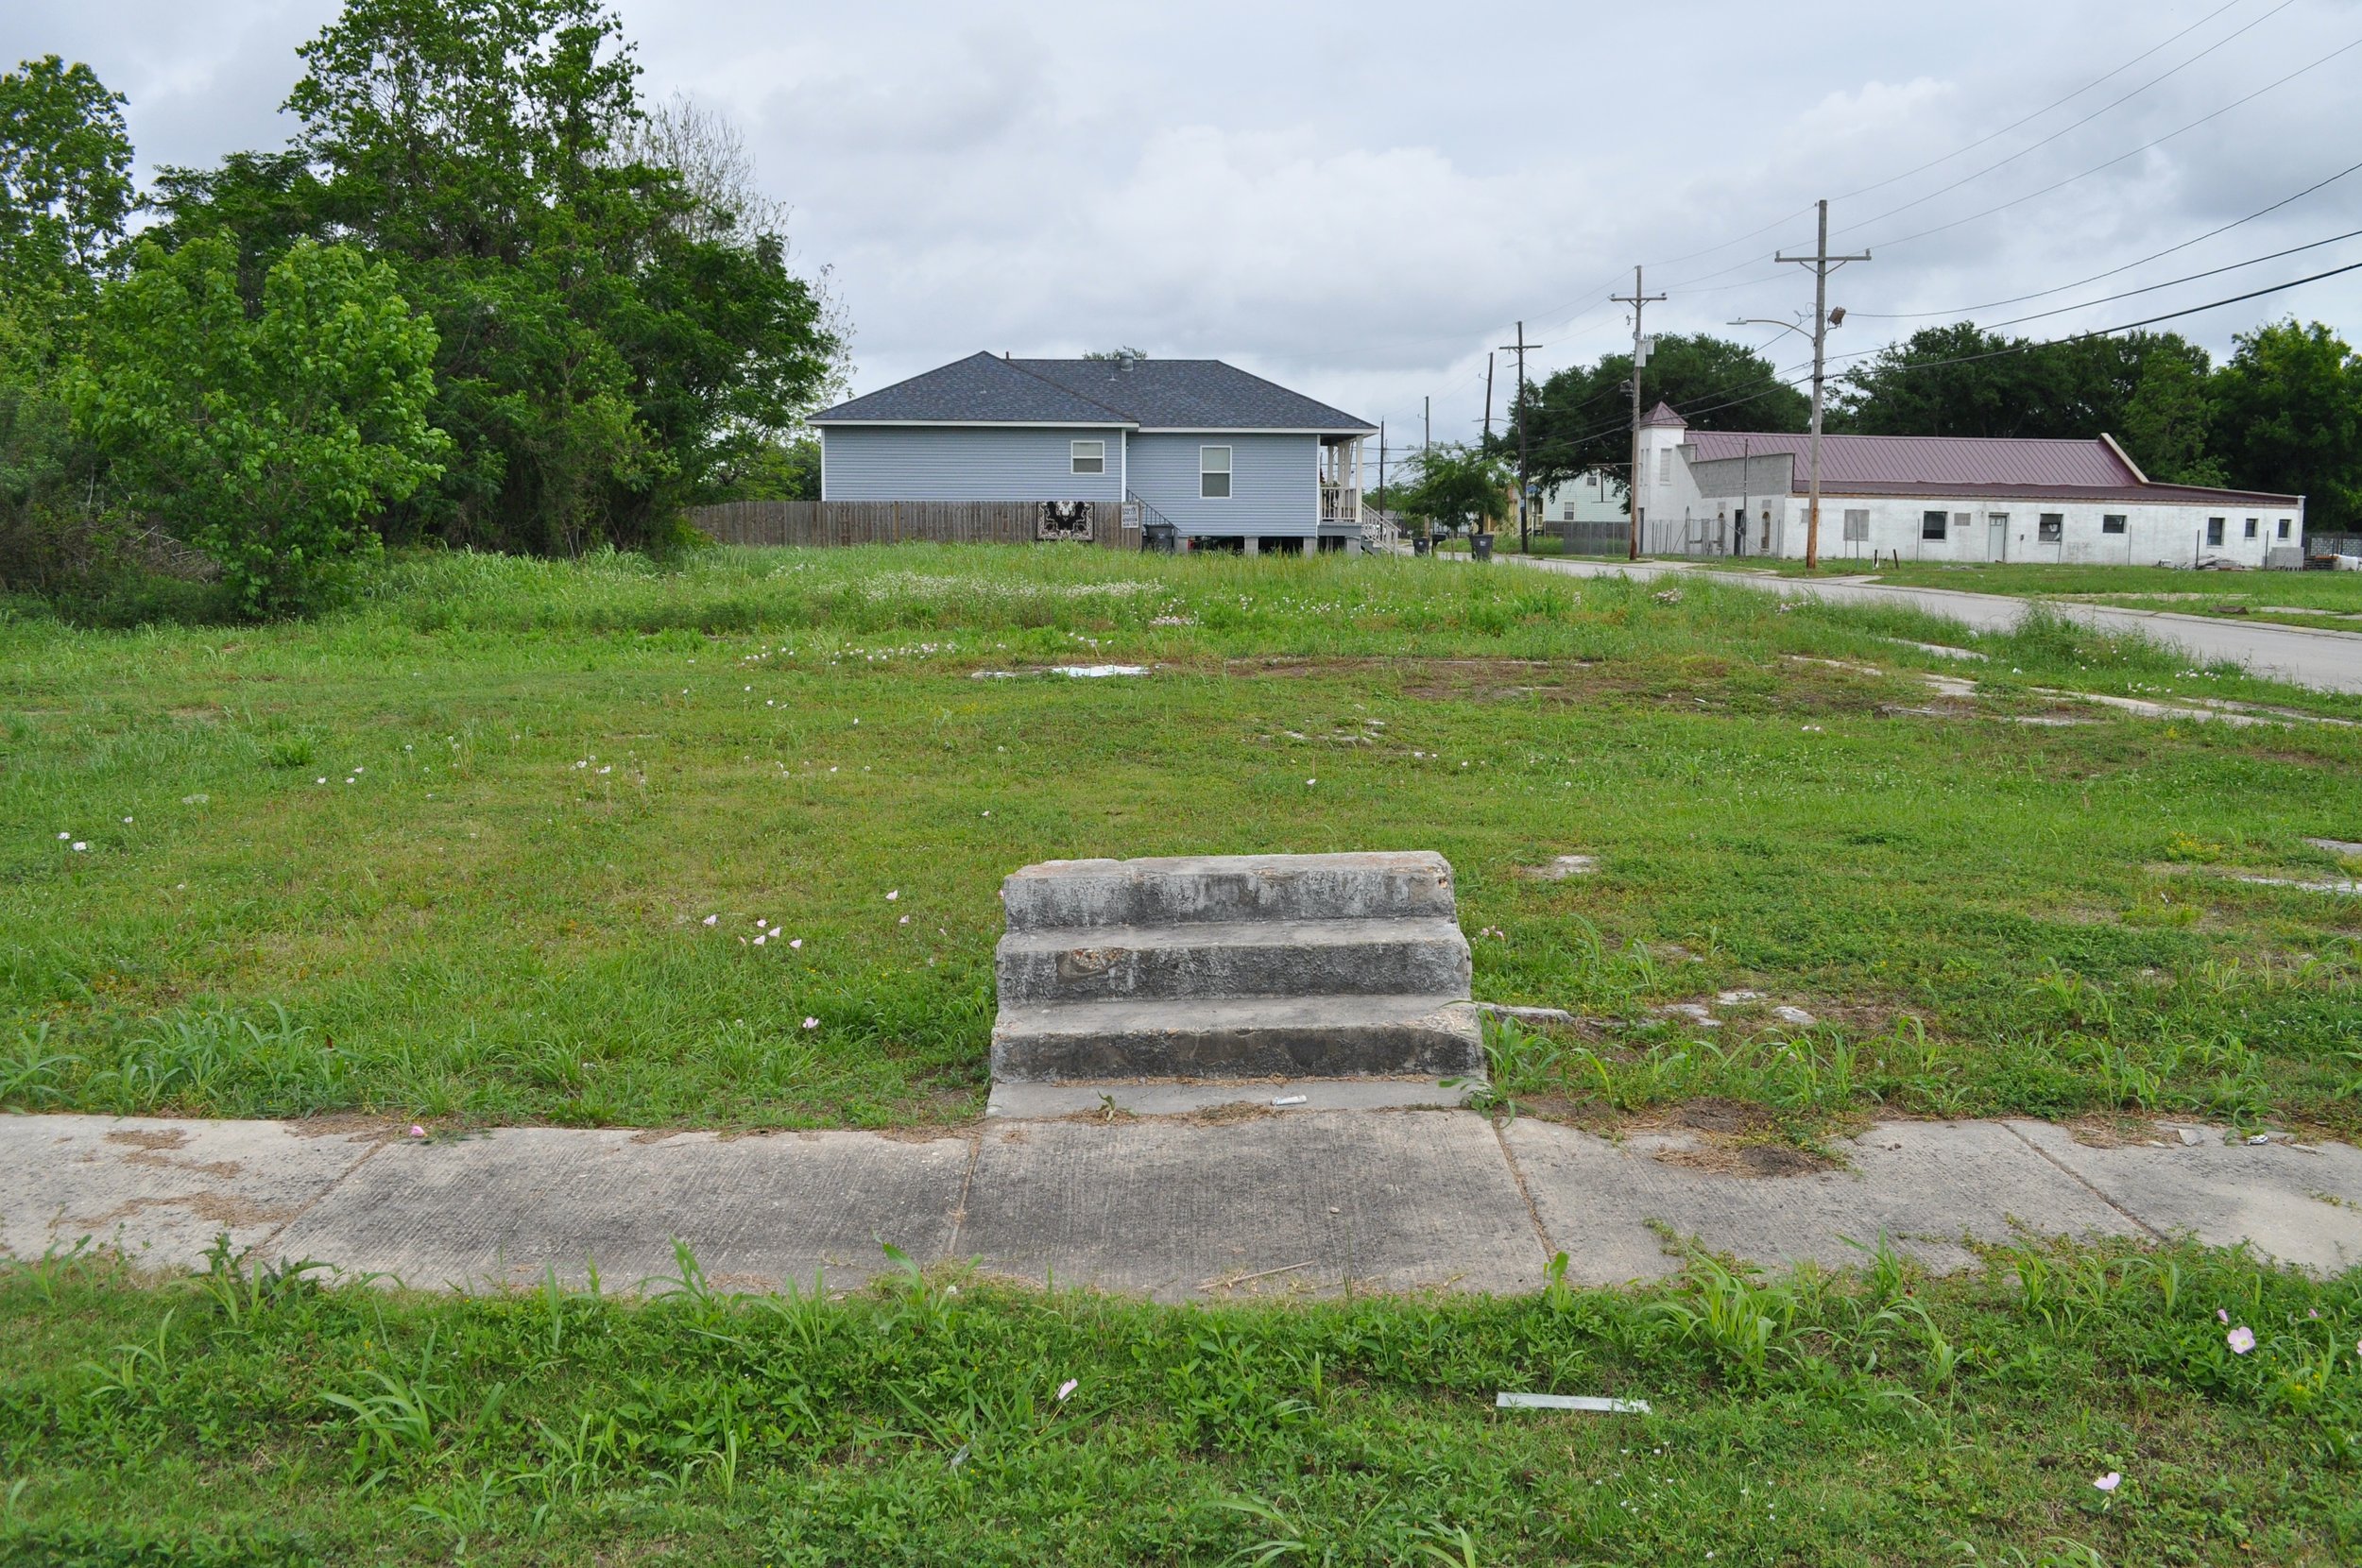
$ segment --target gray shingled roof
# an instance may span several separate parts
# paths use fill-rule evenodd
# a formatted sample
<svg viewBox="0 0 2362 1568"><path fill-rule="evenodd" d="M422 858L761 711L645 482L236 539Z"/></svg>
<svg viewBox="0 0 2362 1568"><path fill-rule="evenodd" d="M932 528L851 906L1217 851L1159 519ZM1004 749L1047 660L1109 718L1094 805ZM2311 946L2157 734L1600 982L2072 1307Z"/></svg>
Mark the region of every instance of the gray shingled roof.
<svg viewBox="0 0 2362 1568"><path fill-rule="evenodd" d="M820 424L881 421L940 423L987 422L1105 423L1145 428L1297 430L1343 433L1375 432L1369 422L1216 360L1005 359L980 353L814 414L810 422Z"/></svg>

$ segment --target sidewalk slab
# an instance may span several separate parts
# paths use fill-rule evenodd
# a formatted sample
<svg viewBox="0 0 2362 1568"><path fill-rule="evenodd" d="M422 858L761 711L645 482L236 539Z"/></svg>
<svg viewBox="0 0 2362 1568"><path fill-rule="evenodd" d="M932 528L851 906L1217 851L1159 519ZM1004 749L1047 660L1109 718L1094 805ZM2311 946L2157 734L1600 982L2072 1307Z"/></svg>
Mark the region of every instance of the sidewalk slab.
<svg viewBox="0 0 2362 1568"><path fill-rule="evenodd" d="M297 1124L253 1121L200 1121L67 1115L0 1116L0 1253L28 1260L88 1238L136 1262L172 1269L196 1268L215 1235L227 1231L235 1250L259 1245L368 1156L384 1135L381 1132L312 1133Z"/></svg>
<svg viewBox="0 0 2362 1568"><path fill-rule="evenodd" d="M921 1262L938 1253L949 1236L971 1145L959 1135L916 1142L849 1131L726 1137L712 1133L518 1128L456 1139L390 1146L275 1239L273 1253L392 1274L413 1287L501 1288L533 1285L552 1267L564 1284L582 1285L594 1265L605 1288L622 1290L678 1273L673 1240L687 1242L713 1287L748 1291L810 1286L824 1269L826 1282L858 1283L885 1266L880 1242L891 1242Z"/></svg>
<svg viewBox="0 0 2362 1568"><path fill-rule="evenodd" d="M1539 1288L1545 1258L1529 1212L1489 1122L1452 1111L1286 1112L1210 1124L1188 1119L996 1123L984 1131L954 1252L999 1274L1144 1293L1159 1300L1340 1293L1346 1288L1399 1291L1431 1287L1512 1294Z"/></svg>
<svg viewBox="0 0 2362 1568"><path fill-rule="evenodd" d="M2078 1143L2067 1130L2045 1122L2015 1121L2008 1124L2017 1134L2160 1235L2190 1234L2204 1244L2225 1246L2248 1242L2265 1256L2330 1273L2362 1265L2362 1150L2347 1144L2296 1145L2278 1141L2258 1147L2228 1140L2227 1129L2211 1129L2193 1146L2100 1148Z"/></svg>
<svg viewBox="0 0 2362 1568"><path fill-rule="evenodd" d="M1275 1101L1301 1099L1298 1109L1308 1111L1459 1107L1485 1081L1481 1075L1446 1082L1430 1079L1353 1078L1264 1079L1235 1081L1131 1079L1039 1083L994 1082L984 1114L987 1118L1029 1119L1101 1113L1111 1100L1118 1111L1142 1116L1185 1115L1229 1105L1274 1106Z"/></svg>
<svg viewBox="0 0 2362 1568"><path fill-rule="evenodd" d="M1520 1117L1503 1132L1552 1247L1568 1253L1568 1279L1590 1285L1659 1277L1680 1267L1650 1227L1652 1221L1715 1251L1774 1268L1807 1259L1830 1267L1862 1264L1883 1233L1893 1246L1939 1272L1966 1268L1975 1260L1961 1240L2006 1241L2018 1230L2075 1236L2141 1235L2139 1227L1997 1123L1886 1122L1836 1146L1850 1168L1778 1176L1746 1176L1679 1161L1714 1158L1715 1147L1686 1133L1637 1133L1615 1144L1577 1129Z"/></svg>

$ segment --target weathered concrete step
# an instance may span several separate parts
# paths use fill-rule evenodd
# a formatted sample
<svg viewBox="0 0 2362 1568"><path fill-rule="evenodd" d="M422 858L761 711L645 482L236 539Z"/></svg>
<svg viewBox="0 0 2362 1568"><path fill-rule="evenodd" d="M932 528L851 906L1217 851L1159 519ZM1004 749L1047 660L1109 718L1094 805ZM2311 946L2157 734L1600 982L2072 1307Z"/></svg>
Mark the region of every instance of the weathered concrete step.
<svg viewBox="0 0 2362 1568"><path fill-rule="evenodd" d="M1270 920L1454 918L1455 912L1451 868L1441 855L1426 851L1049 861L1022 868L1004 880L1002 895L1009 930Z"/></svg>
<svg viewBox="0 0 2362 1568"><path fill-rule="evenodd" d="M992 1068L996 1081L1037 1082L1100 1078L1450 1076L1481 1072L1484 1063L1478 1015L1463 997L1395 995L1026 1002L1002 1004L993 1035Z"/></svg>
<svg viewBox="0 0 2362 1568"><path fill-rule="evenodd" d="M1446 918L1290 921L1195 922L1165 926L1035 929L1004 934L995 954L999 994L1004 1003L1140 997L1295 997L1373 995L1466 996L1472 974L1468 944L1455 922Z"/></svg>

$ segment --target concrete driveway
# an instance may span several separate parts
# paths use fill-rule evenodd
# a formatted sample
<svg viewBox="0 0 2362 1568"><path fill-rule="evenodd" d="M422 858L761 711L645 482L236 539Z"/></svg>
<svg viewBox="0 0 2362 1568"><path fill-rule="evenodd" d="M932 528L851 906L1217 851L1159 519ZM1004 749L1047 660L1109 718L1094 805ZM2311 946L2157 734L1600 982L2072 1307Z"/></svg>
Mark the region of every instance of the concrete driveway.
<svg viewBox="0 0 2362 1568"><path fill-rule="evenodd" d="M2324 690L2362 693L2362 633L2311 629L2161 611L2052 602L2056 613L2101 630L2138 632L2184 650L2195 663L2236 662L2256 675ZM2007 631L2026 614L2032 601L2010 596L1947 589L1891 586L1862 578L1802 580L1715 571L1710 578L1796 597L1814 597L1835 603L1900 605L1952 620L1977 631ZM1583 576L1627 574L1638 580L1698 571L1684 563L1593 561L1512 555L1500 558L1535 569Z"/></svg>

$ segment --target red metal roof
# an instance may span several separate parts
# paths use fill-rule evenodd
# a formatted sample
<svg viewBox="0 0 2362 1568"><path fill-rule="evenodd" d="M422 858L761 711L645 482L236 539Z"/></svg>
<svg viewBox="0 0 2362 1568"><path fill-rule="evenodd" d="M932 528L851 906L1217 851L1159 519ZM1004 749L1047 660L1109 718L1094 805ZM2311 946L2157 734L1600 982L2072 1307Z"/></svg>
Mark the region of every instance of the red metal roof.
<svg viewBox="0 0 2362 1568"><path fill-rule="evenodd" d="M1668 427L1679 429L1686 429L1686 421L1667 402L1661 400L1641 422L1641 428Z"/></svg>
<svg viewBox="0 0 2362 1568"><path fill-rule="evenodd" d="M1821 478L1823 494L1983 497L2199 503L2293 505L2300 498L2290 495L2164 485L2147 481L2105 440L1823 435L1821 452ZM1697 461L1792 454L1791 491L1800 495L1808 488L1808 435L1691 430L1686 440Z"/></svg>
<svg viewBox="0 0 2362 1568"><path fill-rule="evenodd" d="M1845 484L2119 486L2140 485L2140 477L2102 440L2085 440L1823 435L1821 446L1821 477L1824 488ZM1806 475L1808 435L1693 431L1688 438L1701 461L1791 452L1800 483Z"/></svg>

